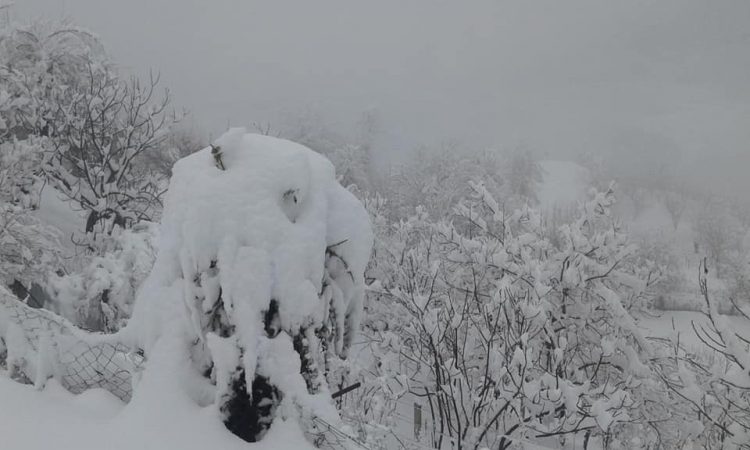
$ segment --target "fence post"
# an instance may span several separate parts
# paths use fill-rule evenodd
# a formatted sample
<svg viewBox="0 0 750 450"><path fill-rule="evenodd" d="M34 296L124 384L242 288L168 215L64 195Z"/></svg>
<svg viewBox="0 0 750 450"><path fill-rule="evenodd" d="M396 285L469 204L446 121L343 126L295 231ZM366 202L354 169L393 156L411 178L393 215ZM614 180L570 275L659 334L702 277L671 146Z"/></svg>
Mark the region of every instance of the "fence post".
<svg viewBox="0 0 750 450"><path fill-rule="evenodd" d="M419 440L421 432L422 424L422 409L421 405L415 402L414 405L413 417L414 431L414 436L415 440Z"/></svg>

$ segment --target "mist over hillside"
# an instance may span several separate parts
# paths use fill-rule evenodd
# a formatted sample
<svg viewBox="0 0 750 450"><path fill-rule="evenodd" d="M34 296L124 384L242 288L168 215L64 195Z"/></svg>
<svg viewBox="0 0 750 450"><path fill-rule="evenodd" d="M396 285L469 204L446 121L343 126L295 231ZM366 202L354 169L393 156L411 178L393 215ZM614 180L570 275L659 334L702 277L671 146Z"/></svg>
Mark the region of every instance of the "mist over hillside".
<svg viewBox="0 0 750 450"><path fill-rule="evenodd" d="M740 0L604 3L594 0L353 2L343 0L226 2L59 0L0 1L0 448L6 449L406 449L750 449L750 87L750 4Z"/></svg>

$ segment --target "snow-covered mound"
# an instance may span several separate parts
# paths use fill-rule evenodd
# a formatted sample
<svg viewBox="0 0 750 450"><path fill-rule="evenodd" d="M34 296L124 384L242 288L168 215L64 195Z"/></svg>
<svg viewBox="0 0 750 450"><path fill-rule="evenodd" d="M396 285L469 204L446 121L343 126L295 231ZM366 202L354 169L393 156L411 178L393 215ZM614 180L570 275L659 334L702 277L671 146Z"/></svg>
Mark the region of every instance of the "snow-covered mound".
<svg viewBox="0 0 750 450"><path fill-rule="evenodd" d="M319 342L319 335L331 336L330 349L344 357L359 325L364 293L364 271L373 241L367 213L355 197L337 183L332 164L322 156L296 143L260 135L246 134L244 129L231 129L211 146L178 162L174 168L160 230L159 253L152 273L142 287L129 325L122 336L149 355L163 353L158 349L162 341L185 342L183 358L189 360L194 376L207 372L217 387L194 385L188 390L198 403L217 405L226 423L234 404L238 383L249 386L255 382L267 383L283 397L281 416L294 416L299 408L330 421L338 420L322 375L317 369L315 358L329 342Z"/></svg>
<svg viewBox="0 0 750 450"><path fill-rule="evenodd" d="M262 135L246 134L243 128L231 130L216 141L225 171L218 168L210 147L178 161L174 168L160 228L159 253L152 273L141 290L130 333L139 340L143 349L150 349L166 323L174 323L173 311L162 314L166 296L153 294L165 288L182 299L183 289L192 290L194 276L202 276L202 291L193 293L210 301L216 298L220 288L224 302L230 304L251 323L259 321L258 313L272 298L278 300L282 328L291 329L306 325L310 320L323 321L323 313L318 296L323 286L326 249L332 246L347 266L351 283L345 284L347 328L357 329L364 289L363 274L369 258L373 238L367 213L357 199L336 181L333 165L321 155L299 144ZM141 333L140 324L153 324L157 328L149 333ZM211 304L187 305L192 315L202 313L193 306L208 308ZM232 269L212 272L213 277L207 272L216 267Z"/></svg>
<svg viewBox="0 0 750 450"><path fill-rule="evenodd" d="M546 160L540 162L543 172L543 180L538 187L537 193L540 204L542 210L549 210L556 207L567 207L574 206L578 201L582 201L587 198L588 182L588 173L585 168L573 162L567 161L560 161Z"/></svg>
<svg viewBox="0 0 750 450"><path fill-rule="evenodd" d="M337 426L340 422L319 364L334 355L345 357L358 328L364 295L364 274L373 239L367 211L353 195L337 183L332 164L322 156L296 143L260 135L246 134L244 129L232 129L207 148L179 161L174 168L161 222L155 266L138 291L133 316L126 327L106 340L123 344L145 357L144 370L133 377L135 386L130 404L96 421L103 431L91 434L77 425L79 413L72 413L68 425L97 446L123 442L122 448L248 448L301 449L311 447L305 437L313 425ZM36 406L61 402L55 382L46 391L35 396L27 415L34 416ZM34 440L25 441L0 425L2 439L16 439L20 444L12 448L38 448ZM21 402L26 388L11 386L2 379L0 390ZM65 432L60 441L67 444L76 435ZM251 445L232 435L227 429L247 441L263 440ZM126 436L138 429L136 438Z"/></svg>

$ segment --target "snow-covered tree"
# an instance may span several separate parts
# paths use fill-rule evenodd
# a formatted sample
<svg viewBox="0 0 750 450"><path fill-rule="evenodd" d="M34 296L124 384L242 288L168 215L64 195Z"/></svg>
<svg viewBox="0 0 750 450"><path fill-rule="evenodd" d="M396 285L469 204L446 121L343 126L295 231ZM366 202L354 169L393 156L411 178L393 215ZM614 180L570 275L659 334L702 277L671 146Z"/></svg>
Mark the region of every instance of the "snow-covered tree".
<svg viewBox="0 0 750 450"><path fill-rule="evenodd" d="M651 284L650 294L653 299L652 306L660 310L680 310L689 309L690 305L685 304L686 297L691 298L687 288L689 281L683 269L682 263L676 251L676 242L663 232L654 233L640 233L635 241L637 248L635 254L638 267Z"/></svg>
<svg viewBox="0 0 750 450"><path fill-rule="evenodd" d="M79 81L70 103L58 105L68 110L68 120L61 124L54 140L55 150L48 162L46 170L57 189L88 213L85 233L100 232L110 235L115 227L128 228L139 221L155 219L161 207L160 198L164 192L157 174L136 174L134 170L136 160L144 153L158 150L166 138L166 132L172 120L167 113L169 95L154 100L159 77L152 77L144 84L135 79L125 82L109 71L99 73L92 65L89 76Z"/></svg>
<svg viewBox="0 0 750 450"><path fill-rule="evenodd" d="M511 210L527 201L511 192L510 185L503 176L506 169L499 155L494 151L478 152L468 152L451 143L444 143L440 148L420 148L412 159L394 167L385 178L380 193L388 200L388 217L394 222L411 216L417 207L423 207L431 218L436 220L456 205L458 201L470 193L469 182L481 180L492 193L503 199L503 208Z"/></svg>
<svg viewBox="0 0 750 450"><path fill-rule="evenodd" d="M19 283L27 288L32 284L48 287L52 297L42 305L61 313L75 323L90 329L113 331L127 316L133 301L133 291L145 275L130 271L133 261L153 261L153 252L142 252L136 257L124 240L147 242L152 233L131 233L121 238L118 233L140 222L157 219L161 209L160 198L166 187L166 174L151 166L145 155L166 154L167 130L173 119L168 113L169 95L157 96L158 77L152 76L146 83L121 78L96 36L69 24L38 21L29 26L9 26L0 32L0 142L5 164L0 167L11 180L5 183L13 189L3 199L11 203L2 205L6 244L3 248L8 266L24 267L26 274L18 273ZM68 200L71 208L84 211L87 219L75 236L65 236L87 249L75 257L48 263L54 253L42 249L52 249L49 228L43 227L27 211L37 206L41 190L45 185ZM48 278L47 274L54 271L60 274ZM45 266L44 275L35 268ZM18 253L24 248L34 251ZM22 235L28 238L20 245Z"/></svg>
<svg viewBox="0 0 750 450"><path fill-rule="evenodd" d="M67 23L43 22L39 21L29 26L5 26L0 33L0 110L0 138L14 138L23 139L31 135L51 137L55 136L69 111L59 105L69 103L75 92L74 88L89 71L90 64L106 62L104 50L98 40L90 33Z"/></svg>
<svg viewBox="0 0 750 450"><path fill-rule="evenodd" d="M275 133L270 123L254 125L260 134L281 136L302 144L323 155L333 163L337 171L337 177L342 185L348 188L356 188L360 192L376 192L377 177L373 165L372 156L374 141L378 132L378 121L377 114L373 111L365 111L358 122L354 136L346 136L335 131L323 121L319 115L309 112L288 120L288 125Z"/></svg>
<svg viewBox="0 0 750 450"><path fill-rule="evenodd" d="M693 442L706 448L750 449L750 337L739 331L731 324L728 317L720 313L709 287L709 274L708 259L704 259L699 268L699 285L704 304L703 312L707 320L702 323L693 321L692 327L700 342L705 346L703 351L686 348L677 341L671 344L673 348L671 360L674 361L672 370L661 376L676 398L682 400L682 407L694 414L695 428L698 433ZM750 320L747 309L735 304L736 310L745 320Z"/></svg>
<svg viewBox="0 0 750 450"><path fill-rule="evenodd" d="M176 161L206 147L206 143L198 136L194 130L178 127L173 127L168 130L167 135L162 145L155 151L144 152L141 157L134 160L134 170L135 176L147 175L154 173L159 174L165 181L171 176L172 168Z"/></svg>
<svg viewBox="0 0 750 450"><path fill-rule="evenodd" d="M37 172L44 171L47 179L77 206L89 213L84 232L103 232L109 235L115 226L126 228L140 220L154 219L160 208L159 200L163 189L156 177L148 173L137 173L133 170L142 154L158 150L165 140L165 133L172 120L167 113L170 96L156 97L158 77L151 76L145 84L135 79L128 81L121 79L97 39L87 32L66 24L37 23L29 27L11 27L3 33L0 43L0 111L4 112L0 130L0 138L24 139L29 136L47 137L48 146Z"/></svg>
<svg viewBox="0 0 750 450"><path fill-rule="evenodd" d="M245 134L244 129L232 129L205 149L179 161L174 169L163 215L159 253L152 272L142 286L131 321L119 334L152 360L167 357L192 375L186 388L200 404L214 403L228 429L246 441L260 441L275 421L310 421L306 430L314 434L316 424L338 422L325 375L335 358L345 358L359 326L364 290L364 270L370 255L372 236L366 211L353 195L336 182L333 167L325 158L298 144L265 136ZM164 370L164 364L157 363L146 372Z"/></svg>
<svg viewBox="0 0 750 450"><path fill-rule="evenodd" d="M14 292L24 298L32 284L44 280L49 273L59 268L61 249L59 239L59 233L49 226L42 223L32 212L37 206L42 180L35 175L40 153L39 149L43 144L41 139L31 138L23 141L12 140L0 143L0 283L7 286L14 285Z"/></svg>
<svg viewBox="0 0 750 450"><path fill-rule="evenodd" d="M718 199L714 198L705 202L694 221L694 229L703 253L708 256L718 276L723 277L728 269L729 260L732 253L741 248L741 244L743 236L742 227L738 220L730 214L725 205Z"/></svg>
<svg viewBox="0 0 750 450"><path fill-rule="evenodd" d="M674 230L677 230L683 215L688 205L688 200L684 191L680 190L674 191L666 191L663 195L663 202L666 209L670 216Z"/></svg>
<svg viewBox="0 0 750 450"><path fill-rule="evenodd" d="M650 426L653 416L665 417L670 403L661 401L667 389L656 384L649 363L651 344L644 338L630 313L645 307L644 291L648 282L640 276L630 243L608 211L613 202L612 191L597 194L583 206L575 220L562 228L563 245L558 248L543 238L539 215L527 208L505 215L490 193L481 185L473 184L474 200L460 203L452 220L433 224L424 212L396 226L387 255L379 254L380 277L373 289L380 293L370 301L366 333L377 359L377 370L399 378L413 395L425 398L430 410L428 440L436 449L448 443L455 448L509 448L515 443L529 441L544 445L605 446L618 444L627 448L644 448L674 437Z"/></svg>
<svg viewBox="0 0 750 450"><path fill-rule="evenodd" d="M543 173L541 168L531 152L528 150L520 149L513 152L510 156L505 175L508 180L511 193L533 204L538 202L536 191L537 184L541 182L543 178Z"/></svg>

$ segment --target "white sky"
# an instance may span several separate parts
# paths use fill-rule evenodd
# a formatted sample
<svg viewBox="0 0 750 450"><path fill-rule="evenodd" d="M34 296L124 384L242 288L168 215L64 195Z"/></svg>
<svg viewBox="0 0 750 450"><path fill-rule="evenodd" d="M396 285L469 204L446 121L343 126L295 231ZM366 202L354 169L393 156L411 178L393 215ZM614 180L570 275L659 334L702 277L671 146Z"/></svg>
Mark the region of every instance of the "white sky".
<svg viewBox="0 0 750 450"><path fill-rule="evenodd" d="M145 75L150 67L161 72L177 103L191 110L196 126L215 136L229 124L246 125L254 121L278 123L289 117L311 112L335 128L349 130L365 110L375 110L381 122L380 151L388 159L419 144L433 144L450 139L475 148L523 145L556 158L573 155L583 150L605 150L617 145L623 135L647 136L636 142L665 142L681 150L694 168L726 163L712 169L715 175L733 171L730 179L745 180L750 169L750 0L640 0L618 1L584 0L510 1L492 0L267 0L263 1L129 0L16 0L13 13L16 19L65 16L98 34L115 58L126 69Z"/></svg>

